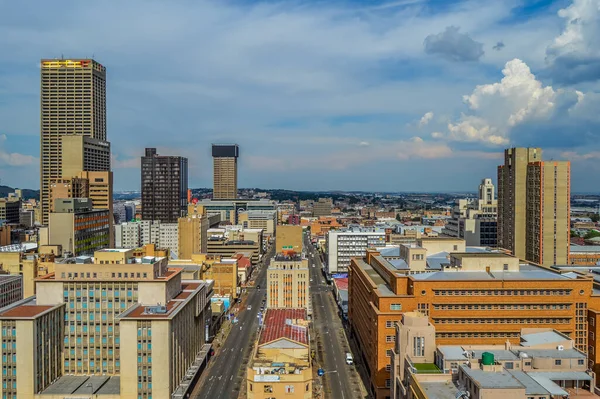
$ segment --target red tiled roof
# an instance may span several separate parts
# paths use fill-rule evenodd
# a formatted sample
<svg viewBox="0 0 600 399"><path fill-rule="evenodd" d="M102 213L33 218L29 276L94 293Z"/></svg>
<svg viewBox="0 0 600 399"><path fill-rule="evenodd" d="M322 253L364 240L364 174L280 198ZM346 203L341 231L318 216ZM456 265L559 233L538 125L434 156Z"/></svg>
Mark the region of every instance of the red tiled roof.
<svg viewBox="0 0 600 399"><path fill-rule="evenodd" d="M182 290L185 291L193 291L197 289L202 283L189 282L183 281L181 287Z"/></svg>
<svg viewBox="0 0 600 399"><path fill-rule="evenodd" d="M339 290L348 290L348 278L337 278L335 279L334 280L334 284L336 285Z"/></svg>
<svg viewBox="0 0 600 399"><path fill-rule="evenodd" d="M175 300L183 300L190 296L193 292L191 291L181 291L177 296L172 299Z"/></svg>
<svg viewBox="0 0 600 399"><path fill-rule="evenodd" d="M0 317L33 317L38 315L48 310L53 308L53 306L31 305L23 305L8 310L0 314Z"/></svg>
<svg viewBox="0 0 600 399"><path fill-rule="evenodd" d="M267 309L266 316L264 323L264 328L260 335L259 345L277 340L281 338L287 338L291 340L305 344L308 344L308 337L307 328L302 326L286 324L286 320L292 320L299 319L306 320L307 315L305 309Z"/></svg>
<svg viewBox="0 0 600 399"><path fill-rule="evenodd" d="M251 260L246 257L242 255L238 258L238 268L242 269L249 268L251 265Z"/></svg>

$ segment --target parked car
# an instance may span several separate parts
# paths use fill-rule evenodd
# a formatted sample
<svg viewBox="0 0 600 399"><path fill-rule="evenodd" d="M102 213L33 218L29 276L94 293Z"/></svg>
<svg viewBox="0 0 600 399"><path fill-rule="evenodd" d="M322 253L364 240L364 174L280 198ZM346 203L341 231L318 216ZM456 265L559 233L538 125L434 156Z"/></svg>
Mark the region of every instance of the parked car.
<svg viewBox="0 0 600 399"><path fill-rule="evenodd" d="M350 352L346 352L346 364L351 365L353 364L353 358L351 353Z"/></svg>

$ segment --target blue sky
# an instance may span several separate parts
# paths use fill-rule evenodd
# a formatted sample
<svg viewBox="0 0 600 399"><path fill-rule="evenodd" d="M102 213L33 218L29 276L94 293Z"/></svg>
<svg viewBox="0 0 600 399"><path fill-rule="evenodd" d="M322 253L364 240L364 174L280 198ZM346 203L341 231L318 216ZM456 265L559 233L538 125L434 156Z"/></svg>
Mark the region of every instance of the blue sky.
<svg viewBox="0 0 600 399"><path fill-rule="evenodd" d="M236 142L240 144L240 186L308 190L450 191L475 190L480 178L494 177L505 146L543 146L546 158L572 160L572 191L598 191L600 161L600 0L546 1L489 0L483 1L408 0L266 1L127 1L28 3L0 0L0 184L33 188L39 187L39 62L40 58L92 56L108 68L108 139L112 142L116 190L139 188L139 159L145 147L157 147L160 154L188 156L191 188L212 186L210 142Z"/></svg>

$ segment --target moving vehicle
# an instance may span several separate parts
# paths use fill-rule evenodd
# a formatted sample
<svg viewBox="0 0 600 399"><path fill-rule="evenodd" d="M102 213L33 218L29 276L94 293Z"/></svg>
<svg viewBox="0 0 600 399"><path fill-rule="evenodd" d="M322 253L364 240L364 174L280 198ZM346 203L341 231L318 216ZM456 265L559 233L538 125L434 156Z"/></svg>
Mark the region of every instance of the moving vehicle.
<svg viewBox="0 0 600 399"><path fill-rule="evenodd" d="M346 361L346 364L351 365L353 364L353 358L351 353L350 352L346 352L346 358L345 356Z"/></svg>
<svg viewBox="0 0 600 399"><path fill-rule="evenodd" d="M252 308L252 306L250 305L248 305L247 310L251 310Z"/></svg>

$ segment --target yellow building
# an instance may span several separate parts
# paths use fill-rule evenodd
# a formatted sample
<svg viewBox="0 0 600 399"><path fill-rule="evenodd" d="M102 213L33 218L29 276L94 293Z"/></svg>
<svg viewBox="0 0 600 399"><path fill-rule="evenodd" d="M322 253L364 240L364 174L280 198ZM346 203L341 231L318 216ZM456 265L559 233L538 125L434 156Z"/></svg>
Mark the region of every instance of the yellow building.
<svg viewBox="0 0 600 399"><path fill-rule="evenodd" d="M302 226L290 225L282 225L277 227L276 236L276 252L279 253L289 250L301 253L303 249L303 231Z"/></svg>
<svg viewBox="0 0 600 399"><path fill-rule="evenodd" d="M214 284L213 288L216 295L221 296L229 296L233 299L237 298L239 293L238 287L239 283L238 274L238 260L235 258L229 258L224 256L201 253L203 254L192 254L190 259L171 260L170 265L182 269L182 275L186 279L213 280Z"/></svg>
<svg viewBox="0 0 600 399"><path fill-rule="evenodd" d="M302 258L302 256L293 252L284 252L275 256L270 263L267 272L267 308L300 308L309 309L310 298L309 289L310 281L308 260Z"/></svg>
<svg viewBox="0 0 600 399"><path fill-rule="evenodd" d="M209 226L209 221L206 215L190 215L178 219L178 248L179 252L178 257L180 259L190 259L192 254L203 253L207 253L207 233Z"/></svg>
<svg viewBox="0 0 600 399"><path fill-rule="evenodd" d="M274 237L277 224L277 211L273 210L252 210L238 213L238 224L242 225L244 229L259 229L263 230L264 235L269 238Z"/></svg>
<svg viewBox="0 0 600 399"><path fill-rule="evenodd" d="M9 384L0 388L0 395L22 399L51 399L95 396L104 399L170 398L173 392L187 393L187 388L182 383L186 374L195 373L207 350L205 339L210 323L210 300L213 285L203 281L182 281L180 269L168 267L167 259L153 257L133 258L133 250L108 249L95 252L94 257L79 257L76 263L55 263L55 272L36 279L37 293L36 297L7 308L0 314L3 342L15 341L2 349L2 362L15 378L16 384ZM24 324L23 333L18 329Z"/></svg>
<svg viewBox="0 0 600 399"><path fill-rule="evenodd" d="M308 399L313 397L312 386L313 375L311 365L307 315L305 309L267 309L265 316L264 328L260 331L260 335L253 352L251 361L247 369L247 399L287 398L296 399Z"/></svg>
<svg viewBox="0 0 600 399"><path fill-rule="evenodd" d="M212 144L213 168L213 178L214 182L213 191L213 199L237 199L237 159L239 155L239 148L237 144Z"/></svg>
<svg viewBox="0 0 600 399"><path fill-rule="evenodd" d="M38 275L38 265L37 258L32 254L28 255L22 252L0 252L0 270L6 273L20 275L22 276L23 298L27 298L31 296L35 295L35 285L34 280Z"/></svg>

